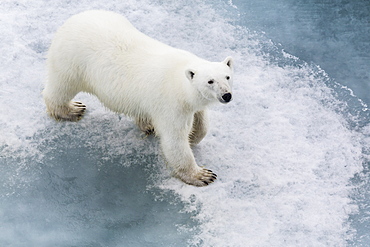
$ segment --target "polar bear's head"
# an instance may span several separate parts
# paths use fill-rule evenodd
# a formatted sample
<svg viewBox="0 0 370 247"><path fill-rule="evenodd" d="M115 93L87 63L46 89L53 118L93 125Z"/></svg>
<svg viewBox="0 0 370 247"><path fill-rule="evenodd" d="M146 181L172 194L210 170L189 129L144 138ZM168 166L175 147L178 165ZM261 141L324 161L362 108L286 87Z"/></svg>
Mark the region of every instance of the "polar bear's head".
<svg viewBox="0 0 370 247"><path fill-rule="evenodd" d="M204 98L210 101L219 101L222 103L229 103L232 99L232 94L231 87L232 89L233 71L233 61L231 57L227 57L224 61L220 62L205 62L201 64L195 66L196 68L187 69L185 73L187 77L192 84L199 92Z"/></svg>

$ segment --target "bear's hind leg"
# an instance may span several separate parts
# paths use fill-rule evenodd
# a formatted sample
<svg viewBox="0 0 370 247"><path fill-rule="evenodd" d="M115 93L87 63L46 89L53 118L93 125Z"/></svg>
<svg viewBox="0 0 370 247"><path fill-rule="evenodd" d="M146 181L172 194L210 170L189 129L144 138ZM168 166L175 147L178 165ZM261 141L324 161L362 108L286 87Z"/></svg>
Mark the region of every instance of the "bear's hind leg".
<svg viewBox="0 0 370 247"><path fill-rule="evenodd" d="M208 121L207 112L205 111L199 111L194 114L192 129L189 135L189 141L191 145L195 145L199 143L205 136L207 134L208 128Z"/></svg>
<svg viewBox="0 0 370 247"><path fill-rule="evenodd" d="M86 106L80 102L74 102L70 100L79 92L75 89L68 87L67 83L63 84L59 83L58 84L54 81L49 81L46 85L43 93L43 97L47 108L47 112L48 112L50 116L59 121L79 121L84 114L86 110Z"/></svg>

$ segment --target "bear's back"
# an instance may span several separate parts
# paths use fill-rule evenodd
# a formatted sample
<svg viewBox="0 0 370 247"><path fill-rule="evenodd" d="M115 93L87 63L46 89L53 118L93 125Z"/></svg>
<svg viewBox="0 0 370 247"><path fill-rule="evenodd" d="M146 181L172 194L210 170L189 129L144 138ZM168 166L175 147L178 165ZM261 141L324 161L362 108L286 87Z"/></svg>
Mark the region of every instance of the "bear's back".
<svg viewBox="0 0 370 247"><path fill-rule="evenodd" d="M125 17L112 12L97 10L93 10L80 13L68 19L58 31L51 45L48 55L49 74L58 75L59 78L68 78L59 81L71 84L78 91L84 91L95 95L111 110L133 116L137 112L142 111L137 109L148 109L152 107L152 102L158 102L167 97L178 102L181 98L172 95L181 95L185 92L189 91L190 83L182 83L187 80L185 73L186 69L192 64L203 62L200 58L186 51L171 47L145 35L136 29ZM137 110L130 109L129 105L136 105Z"/></svg>
<svg viewBox="0 0 370 247"><path fill-rule="evenodd" d="M99 58L110 59L121 58L125 59L146 57L152 55L162 55L167 53L172 50L172 52L177 50L142 33L138 30L123 16L113 12L100 10L89 10L76 15L68 19L58 31L53 41L52 45L56 48L49 51L57 50L61 51L65 54L59 53L56 56L64 56L56 59L65 59L75 57L77 53L79 58L84 58L93 57L92 53L99 55ZM79 61L74 61L74 63L79 63Z"/></svg>
<svg viewBox="0 0 370 247"><path fill-rule="evenodd" d="M75 47L80 45L93 50L98 50L113 45L124 45L127 50L127 46L131 45L142 39L143 34L136 29L126 18L118 14L111 12L99 10L92 10L90 11L86 11L71 17L64 24L58 31L54 40L54 41L58 42L58 40L65 45L69 43L73 44Z"/></svg>

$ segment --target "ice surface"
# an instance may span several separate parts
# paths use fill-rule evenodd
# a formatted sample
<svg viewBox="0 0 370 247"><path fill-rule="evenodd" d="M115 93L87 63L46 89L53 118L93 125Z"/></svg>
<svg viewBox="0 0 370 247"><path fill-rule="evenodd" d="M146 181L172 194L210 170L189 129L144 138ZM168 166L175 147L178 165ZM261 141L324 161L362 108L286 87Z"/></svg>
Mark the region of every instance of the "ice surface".
<svg viewBox="0 0 370 247"><path fill-rule="evenodd" d="M20 1L0 2L0 52L1 56L0 101L0 246L227 246L366 246L369 239L369 171L367 163L370 144L370 131L368 114L357 98L346 88L337 83L320 68L284 51L264 34L234 24L242 10L232 1L141 1ZM143 32L173 46L189 50L204 58L220 61L230 54L236 61L233 103L213 107L210 113L211 125L209 134L194 150L198 164L214 170L219 176L218 181L209 187L199 188L186 185L168 175L156 138L144 138L130 119L110 113L92 96L81 94L76 97L87 105L88 111L84 119L77 123L58 123L47 117L40 93L46 79L45 56L54 31L71 15L87 9L104 9L113 10L124 15Z"/></svg>

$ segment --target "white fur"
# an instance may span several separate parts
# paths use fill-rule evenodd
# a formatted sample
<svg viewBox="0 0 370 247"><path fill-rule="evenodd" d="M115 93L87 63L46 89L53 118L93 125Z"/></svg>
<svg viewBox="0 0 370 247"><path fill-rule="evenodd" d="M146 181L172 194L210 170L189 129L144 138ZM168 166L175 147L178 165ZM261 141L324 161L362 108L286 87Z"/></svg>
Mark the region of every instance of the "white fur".
<svg viewBox="0 0 370 247"><path fill-rule="evenodd" d="M208 124L205 110L210 103L219 101L223 103L228 103L221 97L226 93L231 93L231 85L233 73L232 59L228 57L223 62L210 62L202 59L188 52L168 46L145 35L136 29L122 16L111 12L94 10L81 13L72 17L59 29L54 38L48 54L48 65L49 77L43 93L49 114L57 119L76 121L80 119L84 111L84 104L71 102L75 95L81 91L96 95L106 107L118 113L123 113L135 119L140 128L144 131L154 130L161 140L161 145L167 162L173 170L173 174L187 183L199 186L207 185L215 180L215 174L197 166L190 145L199 143L206 133Z"/></svg>

